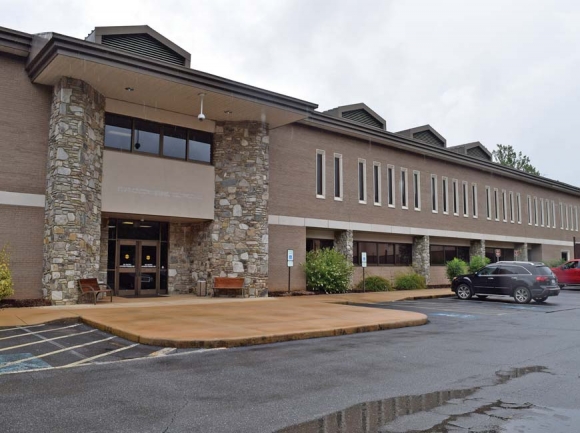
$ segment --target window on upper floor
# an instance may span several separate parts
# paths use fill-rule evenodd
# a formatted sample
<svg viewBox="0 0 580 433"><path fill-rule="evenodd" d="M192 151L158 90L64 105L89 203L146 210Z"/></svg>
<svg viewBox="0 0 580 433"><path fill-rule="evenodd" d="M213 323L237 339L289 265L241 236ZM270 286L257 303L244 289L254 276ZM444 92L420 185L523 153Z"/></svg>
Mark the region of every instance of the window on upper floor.
<svg viewBox="0 0 580 433"><path fill-rule="evenodd" d="M458 180L453 178L452 183L452 192L453 214L456 216L460 215L459 214L459 197L458 184Z"/></svg>
<svg viewBox="0 0 580 433"><path fill-rule="evenodd" d="M510 222L513 223L514 223L514 195L512 191L510 191L509 194L509 206L510 212L509 210L510 218Z"/></svg>
<svg viewBox="0 0 580 433"><path fill-rule="evenodd" d="M546 219L546 227L549 228L550 228L551 224L551 215L550 202L549 200L545 200Z"/></svg>
<svg viewBox="0 0 580 433"><path fill-rule="evenodd" d="M491 206L492 208L491 201L491 188L488 186L486 186L486 218L491 221L492 213Z"/></svg>
<svg viewBox="0 0 580 433"><path fill-rule="evenodd" d="M538 202L537 197L533 197L533 213L534 225L537 226L539 225L538 216Z"/></svg>
<svg viewBox="0 0 580 433"><path fill-rule="evenodd" d="M507 222L507 200L506 191L504 190L502 190L502 208L503 222Z"/></svg>
<svg viewBox="0 0 580 433"><path fill-rule="evenodd" d="M540 226L543 227L544 227L545 223L544 200L543 198L540 198L539 204L540 208L539 214L540 218Z"/></svg>
<svg viewBox="0 0 580 433"><path fill-rule="evenodd" d="M477 184L473 183L472 186L472 214L473 218L478 218L478 208L477 189Z"/></svg>
<svg viewBox="0 0 580 433"><path fill-rule="evenodd" d="M334 199L338 201L343 201L343 160L341 154L334 154Z"/></svg>
<svg viewBox="0 0 580 433"><path fill-rule="evenodd" d="M374 204L381 207L381 164L377 162L373 162L373 186Z"/></svg>
<svg viewBox="0 0 580 433"><path fill-rule="evenodd" d="M324 199L325 197L325 150L316 150L316 197Z"/></svg>
<svg viewBox="0 0 580 433"><path fill-rule="evenodd" d="M448 178L446 177L442 177L442 192L443 198L442 196L443 208L443 214L447 214L449 213L448 200Z"/></svg>
<svg viewBox="0 0 580 433"><path fill-rule="evenodd" d="M559 206L560 215L561 223L561 227L560 227L563 231L564 227L564 218L563 205L560 201Z"/></svg>
<svg viewBox="0 0 580 433"><path fill-rule="evenodd" d="M557 223L556 212L556 208L555 201L552 200L552 228L556 228Z"/></svg>
<svg viewBox="0 0 580 433"><path fill-rule="evenodd" d="M521 197L520 193L516 193L516 204L517 220L518 224L521 224L522 222L522 216L521 205Z"/></svg>
<svg viewBox="0 0 580 433"><path fill-rule="evenodd" d="M366 194L367 196L366 187L366 160L362 159L358 159L358 193L359 203L366 204Z"/></svg>
<svg viewBox="0 0 580 433"><path fill-rule="evenodd" d="M414 205L414 209L418 211L422 210L421 209L421 205L420 184L420 172L418 171L413 171L413 189Z"/></svg>
<svg viewBox="0 0 580 433"><path fill-rule="evenodd" d="M469 207L468 188L468 184L465 180L462 183L462 194L463 212L463 216L468 218L469 214Z"/></svg>
<svg viewBox="0 0 580 433"><path fill-rule="evenodd" d="M437 214L438 210L438 201L437 180L437 175L431 174L431 196L432 212Z"/></svg>
<svg viewBox="0 0 580 433"><path fill-rule="evenodd" d="M528 213L528 225L532 225L533 224L532 205L532 200L531 196L528 195L527 197Z"/></svg>
<svg viewBox="0 0 580 433"><path fill-rule="evenodd" d="M403 209L408 209L408 198L407 175L407 169L405 168L401 168L400 175L400 189L401 201L401 205Z"/></svg>
<svg viewBox="0 0 580 433"><path fill-rule="evenodd" d="M395 179L394 170L395 170L393 165L387 165L387 198L389 207L395 207Z"/></svg>
<svg viewBox="0 0 580 433"><path fill-rule="evenodd" d="M110 113L105 114L105 131L104 144L107 149L159 156L167 158L186 160L194 162L211 163L212 152L213 134L203 131L193 130L172 125L162 124Z"/></svg>
<svg viewBox="0 0 580 433"><path fill-rule="evenodd" d="M498 189L496 188L494 188L494 212L495 220L498 221L499 221L499 204Z"/></svg>

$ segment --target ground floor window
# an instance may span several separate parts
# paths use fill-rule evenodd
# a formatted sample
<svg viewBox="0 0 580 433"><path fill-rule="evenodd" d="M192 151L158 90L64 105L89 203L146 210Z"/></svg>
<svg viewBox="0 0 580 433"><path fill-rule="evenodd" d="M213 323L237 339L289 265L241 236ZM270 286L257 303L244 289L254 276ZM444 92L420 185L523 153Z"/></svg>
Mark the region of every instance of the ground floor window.
<svg viewBox="0 0 580 433"><path fill-rule="evenodd" d="M367 262L368 266L384 266L388 265L401 266L410 266L412 262L412 245L408 244L392 243L355 241L353 245L353 263L360 266L360 257L362 252L367 252Z"/></svg>
<svg viewBox="0 0 580 433"><path fill-rule="evenodd" d="M444 265L455 258L457 258L466 262L469 262L470 247L456 246L430 245L430 264L435 266L440 265Z"/></svg>
<svg viewBox="0 0 580 433"><path fill-rule="evenodd" d="M333 248L334 246L334 242L333 240L321 239L306 239L306 251L309 252L314 250L318 250L326 248Z"/></svg>
<svg viewBox="0 0 580 433"><path fill-rule="evenodd" d="M495 248L489 247L491 248L486 248L486 256L492 263L498 261L515 261L514 249L502 248ZM496 250L500 250L500 256L499 259L496 255Z"/></svg>

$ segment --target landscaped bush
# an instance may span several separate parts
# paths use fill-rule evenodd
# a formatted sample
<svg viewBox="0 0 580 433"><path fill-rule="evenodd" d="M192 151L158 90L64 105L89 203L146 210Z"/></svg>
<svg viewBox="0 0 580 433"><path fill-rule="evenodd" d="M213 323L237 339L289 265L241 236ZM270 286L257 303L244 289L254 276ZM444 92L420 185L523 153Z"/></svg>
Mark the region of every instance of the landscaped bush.
<svg viewBox="0 0 580 433"><path fill-rule="evenodd" d="M446 273L447 277L450 282L457 276L467 273L467 263L460 259L454 257L454 259L446 263Z"/></svg>
<svg viewBox="0 0 580 433"><path fill-rule="evenodd" d="M370 292L375 292L388 291L392 290L390 282L386 279L382 277L378 276L370 276L365 278L364 283L364 287L365 291ZM361 280L355 288L359 291L363 291L363 280Z"/></svg>
<svg viewBox="0 0 580 433"><path fill-rule="evenodd" d="M0 300L9 296L13 295L13 283L10 268L10 258L7 246L4 246L0 252Z"/></svg>
<svg viewBox="0 0 580 433"><path fill-rule="evenodd" d="M321 249L308 252L306 256L306 261L303 266L305 271L308 289L314 291L322 291L326 293L346 293L350 288L351 278L353 271L353 266L343 254L333 249Z"/></svg>
<svg viewBox="0 0 580 433"><path fill-rule="evenodd" d="M477 255L472 257L469 263L469 271L470 273L474 273L478 271L489 264L491 260L487 257Z"/></svg>
<svg viewBox="0 0 580 433"><path fill-rule="evenodd" d="M545 261L545 263L548 267L553 268L558 267L565 263L566 261L567 260L561 258L559 259L554 259Z"/></svg>
<svg viewBox="0 0 580 433"><path fill-rule="evenodd" d="M403 274L397 274L395 277L395 290L411 290L426 289L426 282L423 276L413 272L409 273Z"/></svg>

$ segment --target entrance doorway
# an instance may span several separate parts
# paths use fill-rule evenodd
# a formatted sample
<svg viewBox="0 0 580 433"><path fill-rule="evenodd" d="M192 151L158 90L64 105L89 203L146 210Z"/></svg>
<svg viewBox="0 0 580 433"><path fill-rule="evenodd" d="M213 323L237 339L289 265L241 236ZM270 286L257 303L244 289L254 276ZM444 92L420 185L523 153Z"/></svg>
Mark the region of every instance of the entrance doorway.
<svg viewBox="0 0 580 433"><path fill-rule="evenodd" d="M159 272L160 268L159 263L159 242L151 241L120 240L118 243L118 254L119 260L117 276L117 292L119 296L134 296L155 295L159 295Z"/></svg>

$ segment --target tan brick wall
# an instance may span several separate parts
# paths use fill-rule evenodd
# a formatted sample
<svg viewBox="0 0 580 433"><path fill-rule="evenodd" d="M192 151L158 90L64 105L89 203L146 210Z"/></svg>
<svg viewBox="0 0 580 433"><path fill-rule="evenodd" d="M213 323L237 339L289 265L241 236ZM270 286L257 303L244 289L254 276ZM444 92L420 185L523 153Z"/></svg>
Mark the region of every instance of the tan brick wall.
<svg viewBox="0 0 580 433"><path fill-rule="evenodd" d="M25 71L25 64L23 59L0 54L0 191L6 191L39 194L45 194L46 178L46 165L48 149L48 134L50 112L51 88L32 84Z"/></svg>
<svg viewBox="0 0 580 433"><path fill-rule="evenodd" d="M487 169L478 169L405 151L392 147L373 145L368 142L295 124L271 130L270 162L270 214L380 224L502 235L561 240L571 240L572 235L580 233L560 229L559 202L580 206L580 198L506 177L500 173ZM486 219L485 185L498 189L501 203L501 192L504 188L508 193L507 200L509 204L509 191L521 193L522 207L522 224L508 222L498 221ZM557 229L527 225L527 194L556 201L557 213ZM444 215L442 211L442 194L441 189L442 175L449 178L449 207L452 199L451 186L452 179L458 179L460 191L462 181L469 181L469 218L462 215L461 194L459 194L460 216ZM326 152L326 199L317 199L315 193L315 156L317 148ZM343 154L344 201L335 201L333 198L333 153ZM367 172L367 204L358 204L358 158L366 158ZM388 164L395 165L396 193L396 208L388 208L387 203L386 169ZM381 163L382 206L374 206L373 201L373 186L372 169L374 161ZM399 183L401 166L408 169L409 201L409 210L401 209ZM412 209L412 170L418 170L421 174L421 212ZM430 174L437 174L439 209L437 215L431 212ZM477 183L478 207L479 215L477 219L471 216L471 183Z"/></svg>
<svg viewBox="0 0 580 433"><path fill-rule="evenodd" d="M306 231L304 227L294 227L269 225L269 238L268 291L286 291L288 286L287 250L293 248L295 255L294 266L291 271L291 290L305 290L306 286L306 279L301 264L305 262L306 254Z"/></svg>
<svg viewBox="0 0 580 433"><path fill-rule="evenodd" d="M9 245L11 253L11 267L14 284L15 294L13 298L17 299L36 298L42 297L42 278L43 248L44 208L0 205L0 248L5 244Z"/></svg>

